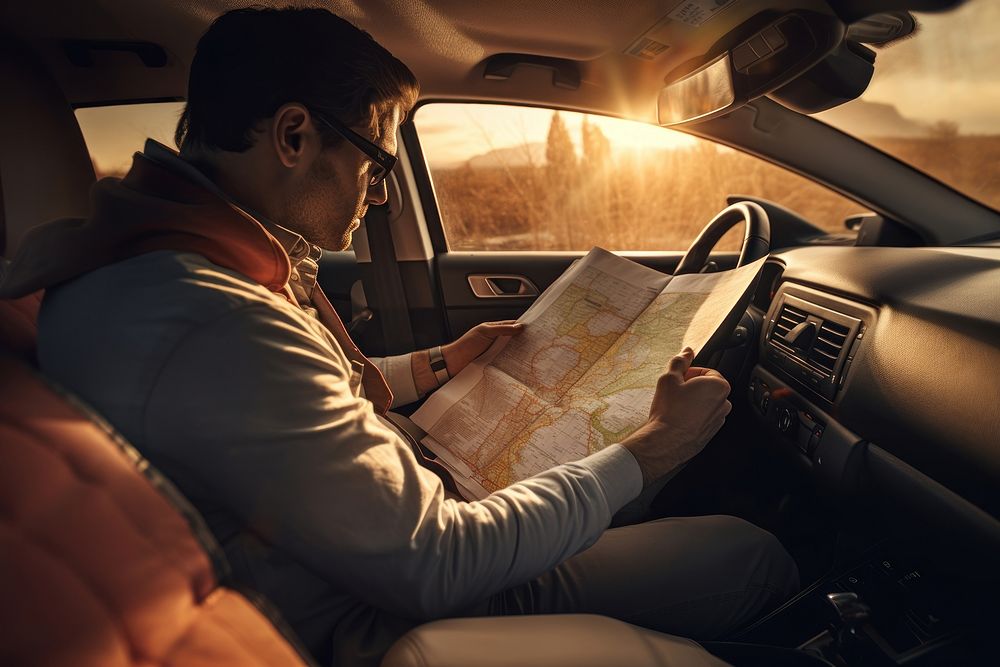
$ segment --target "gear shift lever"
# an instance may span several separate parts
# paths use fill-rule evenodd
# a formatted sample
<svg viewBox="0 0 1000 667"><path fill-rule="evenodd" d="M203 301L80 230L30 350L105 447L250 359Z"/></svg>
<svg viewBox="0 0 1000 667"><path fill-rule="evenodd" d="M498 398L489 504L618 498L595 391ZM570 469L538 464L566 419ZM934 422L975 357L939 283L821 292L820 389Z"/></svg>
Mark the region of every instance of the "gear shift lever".
<svg viewBox="0 0 1000 667"><path fill-rule="evenodd" d="M815 654L831 663L839 665L852 664L868 664L862 654L864 650L860 638L860 629L870 620L871 610L854 592L837 592L826 595L831 619L830 627L800 646L799 649Z"/></svg>
<svg viewBox="0 0 1000 667"><path fill-rule="evenodd" d="M834 632L835 644L838 649L857 640L859 630L870 620L871 610L854 592L839 592L827 594L827 599L832 607L834 614Z"/></svg>

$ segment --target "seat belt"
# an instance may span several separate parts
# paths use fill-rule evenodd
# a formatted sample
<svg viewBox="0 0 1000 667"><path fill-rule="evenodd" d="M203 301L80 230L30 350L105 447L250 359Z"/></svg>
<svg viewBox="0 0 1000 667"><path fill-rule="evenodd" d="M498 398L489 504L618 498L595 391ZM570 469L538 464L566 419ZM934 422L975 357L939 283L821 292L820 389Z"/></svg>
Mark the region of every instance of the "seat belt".
<svg viewBox="0 0 1000 667"><path fill-rule="evenodd" d="M389 209L387 205L369 206L365 219L372 268L369 283L373 290L373 296L377 306L376 311L382 330L387 355L400 354L414 351L416 346L410 319L407 301L393 243L389 219Z"/></svg>

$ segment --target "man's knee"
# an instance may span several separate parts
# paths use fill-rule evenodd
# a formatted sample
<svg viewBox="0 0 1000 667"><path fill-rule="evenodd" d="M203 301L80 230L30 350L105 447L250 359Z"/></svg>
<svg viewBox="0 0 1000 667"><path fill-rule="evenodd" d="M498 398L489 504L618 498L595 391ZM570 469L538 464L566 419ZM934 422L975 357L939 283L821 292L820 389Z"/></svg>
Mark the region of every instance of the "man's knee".
<svg viewBox="0 0 1000 667"><path fill-rule="evenodd" d="M742 519L726 515L717 515L709 518L718 523L718 529L725 549L730 550L747 566L742 571L745 587L748 592L756 591L760 597L759 608L764 609L772 607L791 597L799 590L799 575L796 563L774 535Z"/></svg>

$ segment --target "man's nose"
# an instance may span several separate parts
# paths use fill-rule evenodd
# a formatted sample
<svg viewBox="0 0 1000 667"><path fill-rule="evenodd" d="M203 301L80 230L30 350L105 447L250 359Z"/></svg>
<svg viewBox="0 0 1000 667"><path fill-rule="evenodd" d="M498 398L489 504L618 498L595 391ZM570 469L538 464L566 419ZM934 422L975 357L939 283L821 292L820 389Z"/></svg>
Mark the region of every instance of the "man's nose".
<svg viewBox="0 0 1000 667"><path fill-rule="evenodd" d="M366 203L370 205L381 205L387 203L387 178L374 186L369 186L366 195Z"/></svg>

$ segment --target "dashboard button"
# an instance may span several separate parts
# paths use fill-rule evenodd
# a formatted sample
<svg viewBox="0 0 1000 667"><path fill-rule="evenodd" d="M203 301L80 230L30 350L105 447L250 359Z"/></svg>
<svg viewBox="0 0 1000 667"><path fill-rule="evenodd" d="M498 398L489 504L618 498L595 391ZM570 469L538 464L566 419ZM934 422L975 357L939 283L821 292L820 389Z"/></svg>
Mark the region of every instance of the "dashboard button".
<svg viewBox="0 0 1000 667"><path fill-rule="evenodd" d="M733 49L731 56L734 68L738 70L743 70L747 68L759 59L759 57L747 42Z"/></svg>
<svg viewBox="0 0 1000 667"><path fill-rule="evenodd" d="M841 579L839 583L849 591L856 592L861 592L862 587L866 584L865 576L863 570L859 568Z"/></svg>
<svg viewBox="0 0 1000 667"><path fill-rule="evenodd" d="M877 561L877 565L878 569L888 576L894 579L898 577L897 569L893 560L889 558L883 558Z"/></svg>
<svg viewBox="0 0 1000 667"><path fill-rule="evenodd" d="M777 50L785 45L785 41L780 31L774 27L770 27L765 29L762 34L765 39L772 50Z"/></svg>
<svg viewBox="0 0 1000 667"><path fill-rule="evenodd" d="M816 451L823 434L824 428L822 425L816 425L813 429L806 449L806 453L809 458L812 458Z"/></svg>
<svg viewBox="0 0 1000 667"><path fill-rule="evenodd" d="M784 407L779 409L777 423L778 429L784 433L787 433L791 428L796 418L796 416L790 408Z"/></svg>

